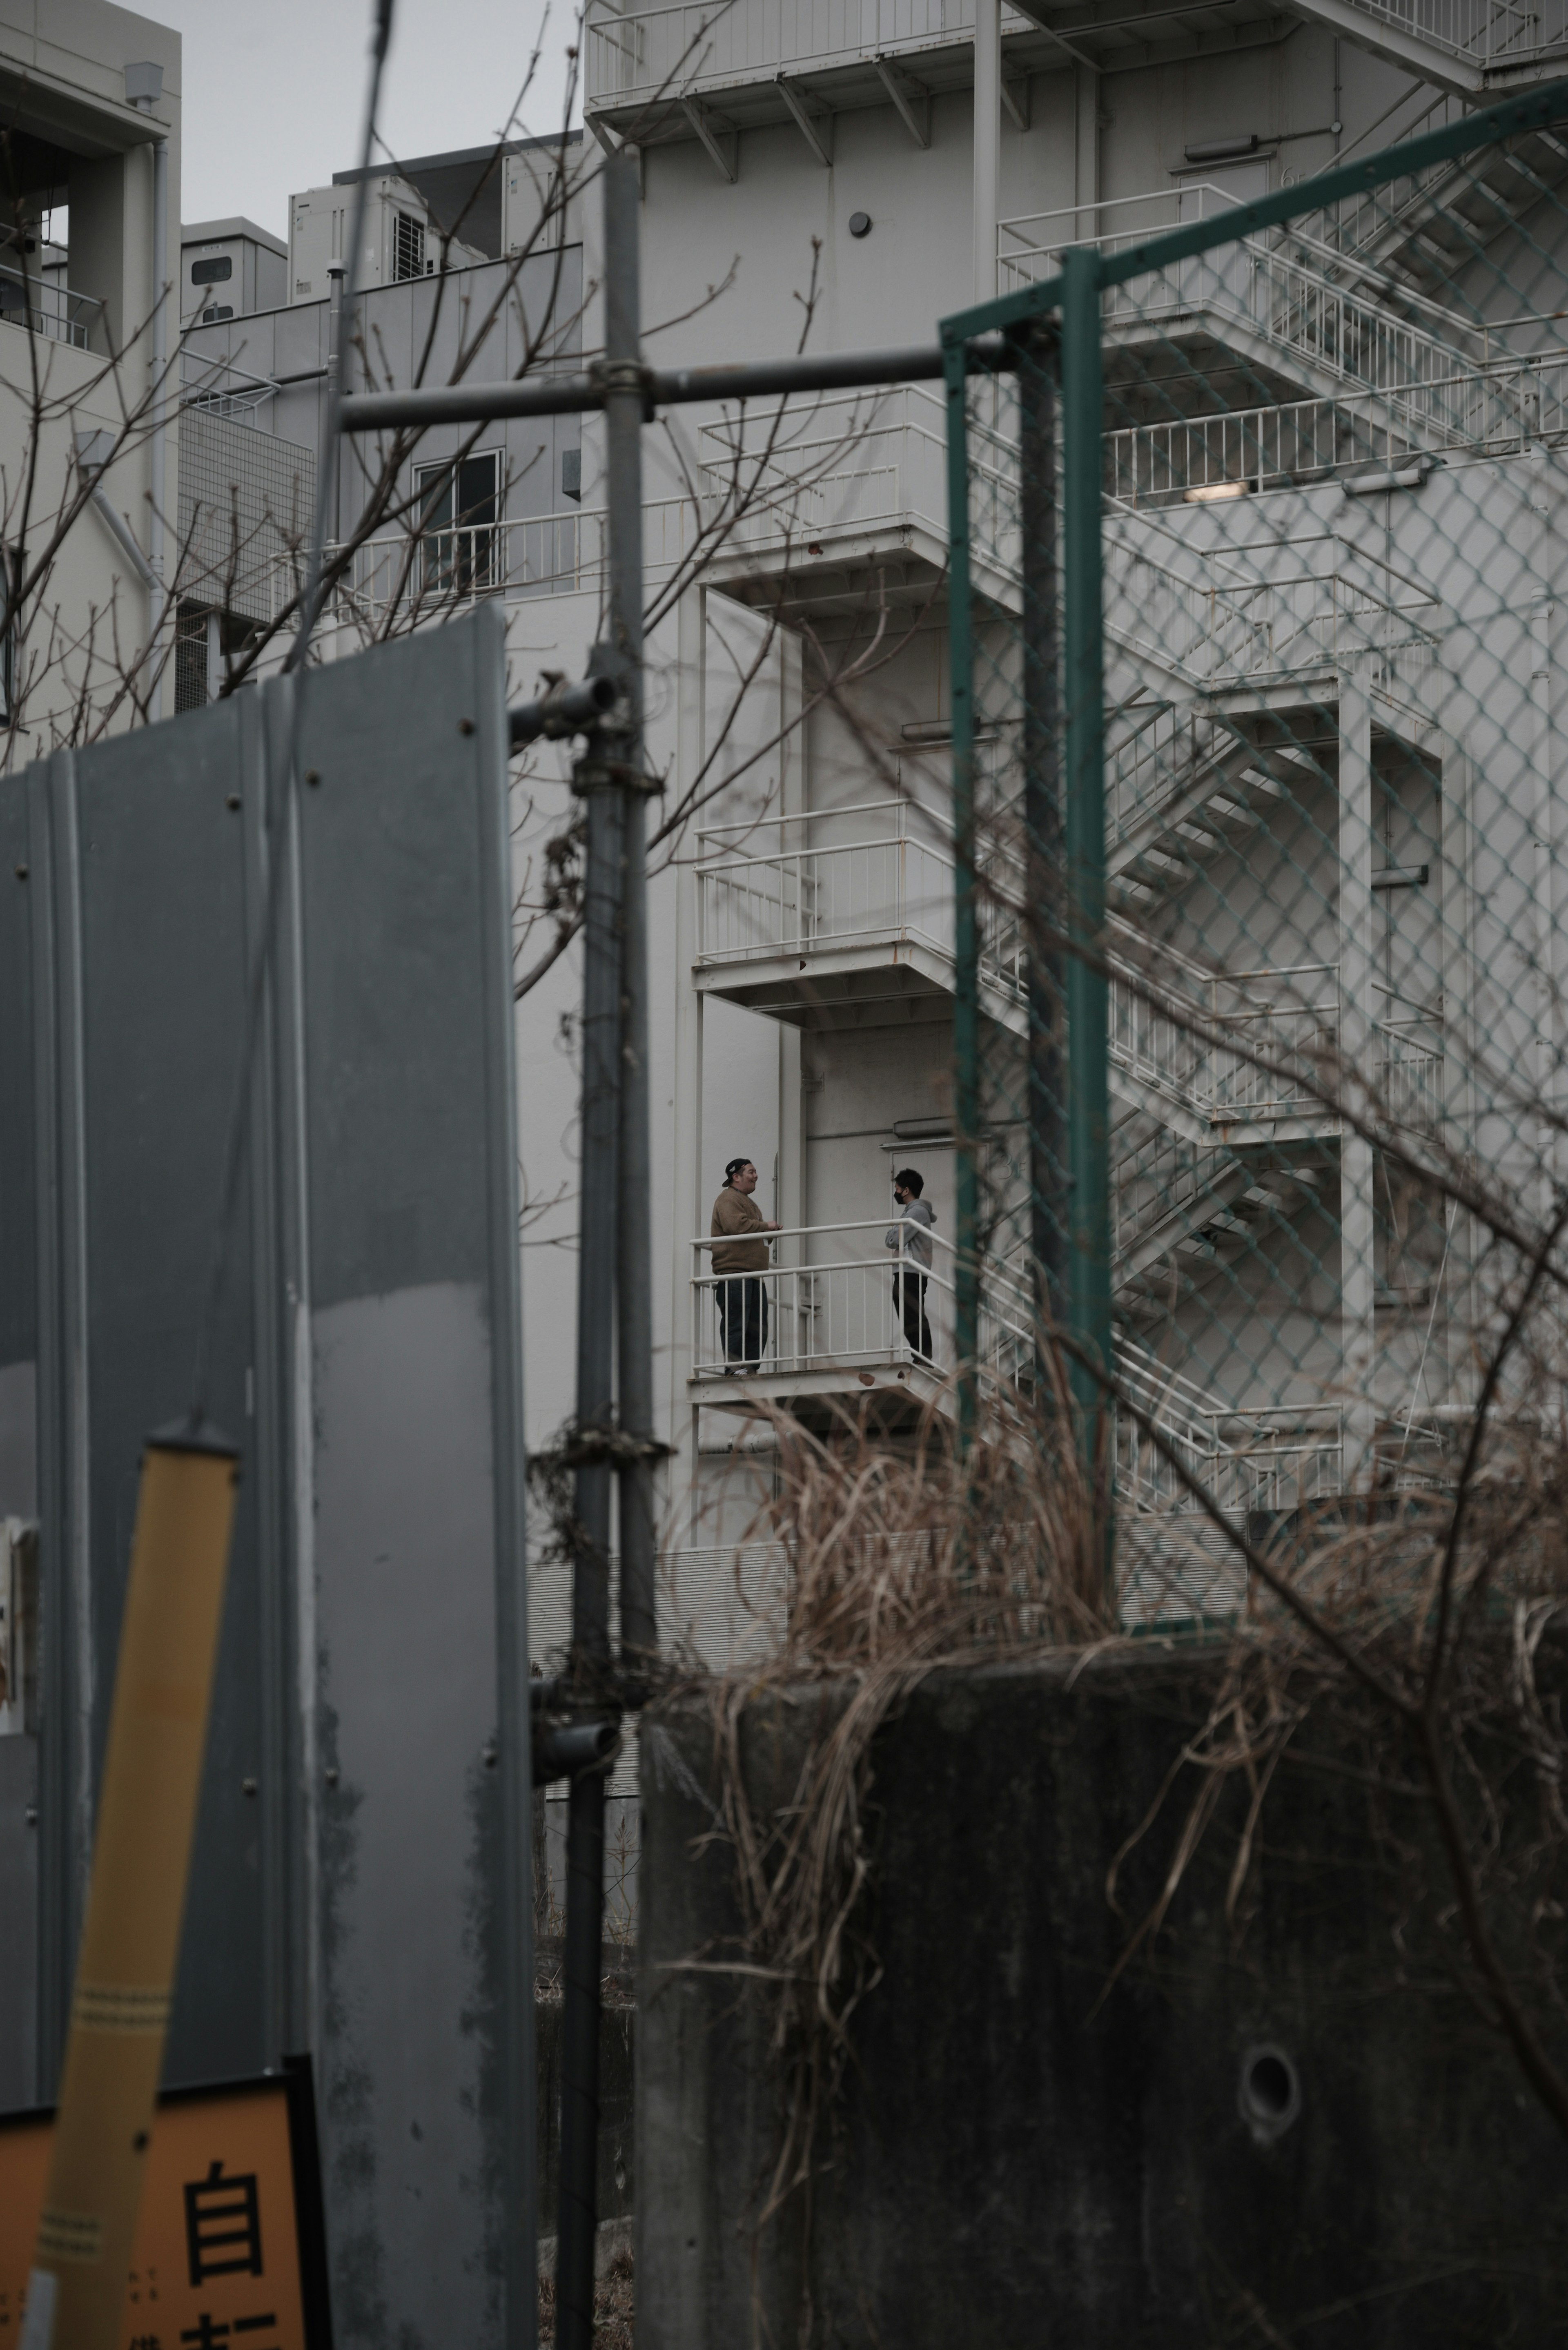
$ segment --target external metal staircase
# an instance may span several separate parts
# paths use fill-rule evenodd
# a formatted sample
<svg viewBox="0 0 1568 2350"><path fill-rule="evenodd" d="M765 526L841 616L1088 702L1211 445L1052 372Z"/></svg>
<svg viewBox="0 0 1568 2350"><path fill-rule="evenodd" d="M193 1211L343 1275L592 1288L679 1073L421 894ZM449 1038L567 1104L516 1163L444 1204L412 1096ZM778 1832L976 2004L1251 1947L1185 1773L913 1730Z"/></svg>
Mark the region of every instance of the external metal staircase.
<svg viewBox="0 0 1568 2350"><path fill-rule="evenodd" d="M1437 88L1464 98L1495 94L1553 77L1568 68L1568 10L1562 0L1548 0L1544 6L1523 7L1515 0L1291 0L1295 13L1393 62Z"/></svg>

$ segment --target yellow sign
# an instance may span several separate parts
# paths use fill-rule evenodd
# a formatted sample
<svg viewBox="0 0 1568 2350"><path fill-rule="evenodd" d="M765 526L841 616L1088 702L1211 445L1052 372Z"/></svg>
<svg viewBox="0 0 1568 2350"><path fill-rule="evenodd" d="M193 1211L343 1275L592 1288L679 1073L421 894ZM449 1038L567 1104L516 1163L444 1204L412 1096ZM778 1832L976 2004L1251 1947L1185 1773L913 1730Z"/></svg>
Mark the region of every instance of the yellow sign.
<svg viewBox="0 0 1568 2350"><path fill-rule="evenodd" d="M177 2093L161 2099L149 2152L120 2335L122 2350L330 2350L309 2069L292 2065L286 2075L209 2090ZM0 2117L0 2350L16 2350L48 2163L53 2118L46 2113Z"/></svg>

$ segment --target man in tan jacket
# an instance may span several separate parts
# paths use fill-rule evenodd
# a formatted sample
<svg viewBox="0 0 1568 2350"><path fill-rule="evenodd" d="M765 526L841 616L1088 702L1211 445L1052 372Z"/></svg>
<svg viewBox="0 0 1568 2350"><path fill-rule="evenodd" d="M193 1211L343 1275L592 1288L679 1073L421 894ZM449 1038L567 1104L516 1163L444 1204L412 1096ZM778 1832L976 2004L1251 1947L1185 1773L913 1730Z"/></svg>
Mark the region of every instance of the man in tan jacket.
<svg viewBox="0 0 1568 2350"><path fill-rule="evenodd" d="M723 1185L713 1205L711 1230L714 1244L711 1251L713 1273L723 1276L715 1284L727 1372L755 1372L766 1350L770 1309L764 1278L770 1264L768 1242L762 1235L782 1229L763 1217L753 1198L759 1177L752 1160L738 1157L727 1164Z"/></svg>

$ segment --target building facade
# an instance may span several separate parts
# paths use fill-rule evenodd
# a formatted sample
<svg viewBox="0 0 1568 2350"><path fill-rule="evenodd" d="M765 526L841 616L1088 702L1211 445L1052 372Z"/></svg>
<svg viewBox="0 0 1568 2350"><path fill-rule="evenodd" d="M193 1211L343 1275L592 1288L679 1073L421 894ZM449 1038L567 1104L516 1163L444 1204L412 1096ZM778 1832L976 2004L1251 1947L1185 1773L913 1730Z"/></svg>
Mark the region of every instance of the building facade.
<svg viewBox="0 0 1568 2350"><path fill-rule="evenodd" d="M758 1542L747 1601L732 1561L771 1492L773 1445L759 1401L824 1423L846 1405L895 1431L947 1397L952 1360L952 898L944 411L933 387L770 409L685 409L646 435L650 756L667 780L651 892L660 1375L670 1456L666 1528L668 1626L717 1661L767 1604L777 1555ZM1476 765L1422 675L1422 622L1398 582L1480 531L1535 566L1508 608L1550 601L1558 331L1542 314L1489 322L1568 150L1550 136L1475 191L1455 182L1456 240L1430 241L1438 182L1245 250L1110 317L1108 625L1112 663L1113 875L1116 918L1221 983L1228 957L1254 1014L1355 1034L1410 1097L1444 1082L1443 1022L1481 1017L1454 963L1460 775ZM1220 211L1456 117L1468 103L1556 70L1558 33L1542 19L1465 24L1364 5L982 14L857 5L833 21L743 1L726 12L594 8L587 30L586 118L592 139L639 154L647 355L692 364L932 340L939 317L1051 273L1064 245L1116 243ZM1343 1365L1377 1356L1378 1412L1400 1409L1417 1351L1425 1401L1453 1403L1377 1238L1376 1159L1305 1098L1237 1105L1236 1082L1143 1018L1127 984L1113 1007L1115 1284L1129 1374L1158 1357L1161 1410L1241 1507L1329 1490L1348 1474ZM600 624L604 518L597 423L566 419L426 435L402 462L402 518L359 550L336 612L341 643L483 593L505 598L516 691L582 667ZM532 182L495 192L496 157L425 158L409 175L488 255L456 271L457 306L431 282L372 286L364 315L378 381L444 380L462 351L459 323L502 286L504 324L466 365L514 374L544 326L545 364L576 364L598 340L591 190L508 285L542 151L498 159ZM574 1180L576 974L563 956L519 1003L530 1439L540 1445L568 1419L576 1244ZM288 305L193 334L254 430L316 445L330 307L296 291ZM753 1158L770 1240L767 1343L745 1377L726 1356L707 1233L725 1163ZM912 1164L933 1210L929 1362L910 1343L888 1246L893 1174ZM1249 523L1284 552L1216 628L1210 587L1234 513L1193 494L1238 479L1225 431L1245 441ZM519 781L519 895L525 908L572 820L565 764ZM1313 556L1354 507L1381 531L1376 569L1355 588ZM1343 484L1415 451L1420 493L1362 504ZM541 1654L566 1638L566 1570L541 1568L535 1598ZM1027 1301L1001 1284L990 1301L999 1355L1027 1348ZM1281 1296L1251 1300L1227 1271L1241 1243L1272 1261ZM1379 811L1352 840L1343 820L1345 741ZM1304 1336L1278 1340L1308 1266L1324 1288ZM1155 352L1178 353L1187 387L1138 405ZM1122 1467L1128 1501L1168 1504L1133 1447ZM995 550L1000 632L1016 609L1016 556ZM1314 599L1377 619L1331 643ZM343 531L376 462L363 447L345 474ZM1511 367L1541 407L1476 398ZM1414 963L1430 963L1413 1004L1389 1011ZM524 974L553 934L536 922L518 951ZM1517 673L1525 653L1490 641L1486 662ZM1290 897L1261 877L1270 855L1290 866ZM988 1019L1012 1018L1001 965Z"/></svg>

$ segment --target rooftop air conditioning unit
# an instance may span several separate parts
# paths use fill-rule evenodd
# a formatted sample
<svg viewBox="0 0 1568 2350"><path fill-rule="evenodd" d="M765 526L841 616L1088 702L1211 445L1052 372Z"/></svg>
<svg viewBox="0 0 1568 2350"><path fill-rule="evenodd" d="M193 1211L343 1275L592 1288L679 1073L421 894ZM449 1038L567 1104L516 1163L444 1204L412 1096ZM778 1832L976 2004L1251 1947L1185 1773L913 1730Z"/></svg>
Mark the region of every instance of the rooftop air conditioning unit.
<svg viewBox="0 0 1568 2350"><path fill-rule="evenodd" d="M441 267L441 236L418 188L389 172L373 177L367 192L364 247L358 276L360 290L408 282L433 274ZM291 199L289 220L289 302L300 303L323 299L329 293L328 268L335 264L346 265L357 191L352 182L303 192ZM467 245L452 241L447 255L448 268L466 267L484 258Z"/></svg>

